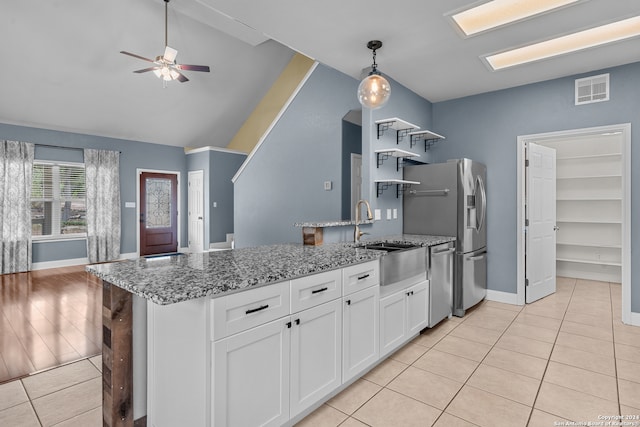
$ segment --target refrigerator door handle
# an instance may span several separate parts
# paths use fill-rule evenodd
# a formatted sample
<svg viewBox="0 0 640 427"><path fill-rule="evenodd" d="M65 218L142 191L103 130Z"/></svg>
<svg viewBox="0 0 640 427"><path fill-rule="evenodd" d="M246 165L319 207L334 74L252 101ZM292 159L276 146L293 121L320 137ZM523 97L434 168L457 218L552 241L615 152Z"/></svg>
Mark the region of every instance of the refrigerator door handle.
<svg viewBox="0 0 640 427"><path fill-rule="evenodd" d="M480 192L481 202L482 200L481 208L479 211L481 217L477 219L476 229L479 233L484 225L486 214L486 196L483 179L478 175L476 178L476 193Z"/></svg>
<svg viewBox="0 0 640 427"><path fill-rule="evenodd" d="M481 260L485 258L487 253L488 252L484 251L483 252L475 256L472 256L466 257L466 260L471 261L477 261Z"/></svg>

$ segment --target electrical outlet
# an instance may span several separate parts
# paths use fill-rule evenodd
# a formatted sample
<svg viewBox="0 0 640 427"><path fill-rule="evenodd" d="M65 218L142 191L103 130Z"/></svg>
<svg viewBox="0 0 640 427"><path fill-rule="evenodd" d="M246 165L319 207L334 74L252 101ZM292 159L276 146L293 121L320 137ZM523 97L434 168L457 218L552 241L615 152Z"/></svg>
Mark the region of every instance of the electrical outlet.
<svg viewBox="0 0 640 427"><path fill-rule="evenodd" d="M136 207L136 203L134 202L125 202L125 208L134 208Z"/></svg>
<svg viewBox="0 0 640 427"><path fill-rule="evenodd" d="M387 220L391 220L392 218L392 211L391 209L387 209Z"/></svg>
<svg viewBox="0 0 640 427"><path fill-rule="evenodd" d="M397 219L398 215L398 211L397 208L394 208L393 211L393 219Z"/></svg>
<svg viewBox="0 0 640 427"><path fill-rule="evenodd" d="M374 219L377 220L381 220L381 210L379 209L374 209Z"/></svg>
<svg viewBox="0 0 640 427"><path fill-rule="evenodd" d="M213 203L213 207L216 208L217 206L217 202L214 201Z"/></svg>

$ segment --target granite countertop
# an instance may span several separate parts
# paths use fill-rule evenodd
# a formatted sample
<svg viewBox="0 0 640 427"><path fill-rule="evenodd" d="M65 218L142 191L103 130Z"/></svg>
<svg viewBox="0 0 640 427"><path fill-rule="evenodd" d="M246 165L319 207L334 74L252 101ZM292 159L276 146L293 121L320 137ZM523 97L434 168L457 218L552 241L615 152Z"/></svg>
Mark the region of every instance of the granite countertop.
<svg viewBox="0 0 640 427"><path fill-rule="evenodd" d="M336 220L334 221L328 221L306 222L300 222L294 223L294 227L331 227L348 226L352 226L356 225L356 220ZM365 219L358 222L358 225L372 224L376 221L372 220Z"/></svg>
<svg viewBox="0 0 640 427"><path fill-rule="evenodd" d="M320 246L304 246L300 244L284 244L199 253L192 253L122 261L87 266L86 270L100 278L132 293L161 305L165 305L210 296L215 297L322 272L377 259L384 253L357 247L368 242L387 242L410 243L426 247L456 240L451 236L396 235L364 239L358 243L351 242L328 244Z"/></svg>
<svg viewBox="0 0 640 427"><path fill-rule="evenodd" d="M456 241L456 237L452 236L415 235L411 234L402 234L400 235L395 235L379 237L375 237L367 236L361 239L360 244L367 243L389 242L396 243L408 243L423 246L432 246L444 243Z"/></svg>
<svg viewBox="0 0 640 427"><path fill-rule="evenodd" d="M183 254L151 258L143 258L88 266L86 270L100 278L132 293L161 305L165 305L210 296L214 297L321 272L378 259L382 255L379 251L367 250L355 247L354 243L337 243L320 246L304 246L300 244L284 244L210 252Z"/></svg>

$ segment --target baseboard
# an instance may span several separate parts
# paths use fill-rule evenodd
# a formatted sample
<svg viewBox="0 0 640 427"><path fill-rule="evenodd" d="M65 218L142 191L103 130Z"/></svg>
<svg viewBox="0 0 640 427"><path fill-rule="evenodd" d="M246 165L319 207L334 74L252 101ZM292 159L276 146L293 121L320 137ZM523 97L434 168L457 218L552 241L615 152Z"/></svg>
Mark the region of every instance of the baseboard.
<svg viewBox="0 0 640 427"><path fill-rule="evenodd" d="M631 318L630 316L631 324L631 325L636 326L640 326L640 313L638 312L631 312Z"/></svg>
<svg viewBox="0 0 640 427"><path fill-rule="evenodd" d="M511 293L500 291L493 290L487 289L486 299L491 301L509 304L518 305L517 297L517 293Z"/></svg>
<svg viewBox="0 0 640 427"><path fill-rule="evenodd" d="M85 265L89 264L88 258L77 258L73 259L66 259L53 261L32 263L31 271L47 269L56 268L75 266L81 265ZM120 255L120 260L129 259L133 259L138 258L137 253L124 253Z"/></svg>
<svg viewBox="0 0 640 427"><path fill-rule="evenodd" d="M66 259L46 262L42 262L32 263L31 271L45 269L65 267L83 265L89 264L88 258L77 258L75 259Z"/></svg>

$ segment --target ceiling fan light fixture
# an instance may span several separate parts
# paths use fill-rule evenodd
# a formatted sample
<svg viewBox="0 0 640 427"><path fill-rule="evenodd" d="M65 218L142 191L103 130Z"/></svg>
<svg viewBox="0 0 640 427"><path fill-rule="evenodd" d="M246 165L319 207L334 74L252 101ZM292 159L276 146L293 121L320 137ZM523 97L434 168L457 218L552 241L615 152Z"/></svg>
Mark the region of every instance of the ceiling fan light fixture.
<svg viewBox="0 0 640 427"><path fill-rule="evenodd" d="M373 51L373 60L372 69L368 76L361 81L358 88L357 94L359 102L364 106L371 109L378 109L385 105L389 99L391 91L391 87L389 83L381 74L377 69L376 58L376 50L382 46L382 42L377 40L368 41L367 47Z"/></svg>

